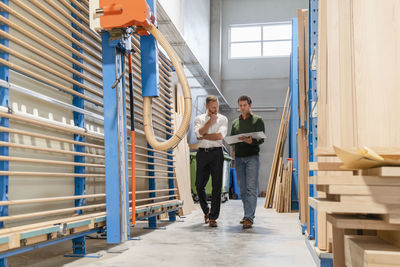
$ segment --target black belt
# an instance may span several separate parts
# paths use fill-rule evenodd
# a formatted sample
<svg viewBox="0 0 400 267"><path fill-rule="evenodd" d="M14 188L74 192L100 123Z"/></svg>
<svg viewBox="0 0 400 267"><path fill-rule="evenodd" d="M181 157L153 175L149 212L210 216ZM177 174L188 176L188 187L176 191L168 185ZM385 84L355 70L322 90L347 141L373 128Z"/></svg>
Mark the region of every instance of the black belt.
<svg viewBox="0 0 400 267"><path fill-rule="evenodd" d="M210 148L199 148L199 151L210 152L218 150L222 150L222 147L212 147Z"/></svg>

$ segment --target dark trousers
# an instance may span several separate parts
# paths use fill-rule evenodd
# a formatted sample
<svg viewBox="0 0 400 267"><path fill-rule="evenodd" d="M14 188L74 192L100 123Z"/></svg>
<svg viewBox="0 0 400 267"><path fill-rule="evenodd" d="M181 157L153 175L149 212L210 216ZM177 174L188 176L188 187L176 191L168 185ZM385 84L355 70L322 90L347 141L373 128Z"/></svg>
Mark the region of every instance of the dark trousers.
<svg viewBox="0 0 400 267"><path fill-rule="evenodd" d="M201 149L200 148L196 156L197 169L196 170L196 187L199 199L200 205L204 213L207 214L210 210L207 203L207 198L206 194L205 187L209 179L210 173L212 178L212 191L211 210L209 218L215 220L219 217L221 201L222 180L223 170L223 166L224 158L222 148L215 148L212 150L207 152Z"/></svg>

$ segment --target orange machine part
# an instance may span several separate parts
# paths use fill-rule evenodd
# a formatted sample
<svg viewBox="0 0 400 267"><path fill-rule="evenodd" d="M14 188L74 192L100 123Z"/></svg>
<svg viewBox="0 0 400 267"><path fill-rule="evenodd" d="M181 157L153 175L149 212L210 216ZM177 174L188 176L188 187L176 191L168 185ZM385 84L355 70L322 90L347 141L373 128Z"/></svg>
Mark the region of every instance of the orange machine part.
<svg viewBox="0 0 400 267"><path fill-rule="evenodd" d="M152 20L154 16L153 16L150 8L146 2L146 0L99 0L99 7L103 9L104 15L100 17L100 24L102 28L108 30L114 28L122 28L132 26L136 26L149 27Z"/></svg>

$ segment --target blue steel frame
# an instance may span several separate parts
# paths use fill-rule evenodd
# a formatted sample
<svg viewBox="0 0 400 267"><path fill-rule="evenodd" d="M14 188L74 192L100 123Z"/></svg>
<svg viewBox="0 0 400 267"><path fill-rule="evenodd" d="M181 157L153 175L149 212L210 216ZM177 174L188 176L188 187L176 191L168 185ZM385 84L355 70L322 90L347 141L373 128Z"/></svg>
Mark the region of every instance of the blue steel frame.
<svg viewBox="0 0 400 267"><path fill-rule="evenodd" d="M309 0L309 83L308 96L309 108L308 106L309 114L309 123L308 128L309 140L309 162L313 162L317 160L317 158L314 153L314 152L317 147L317 117L313 117L313 113L314 103L316 104L318 99L317 92L317 70L312 68L313 53L315 57L317 57L318 45L318 0ZM309 215L309 219L310 229L308 239L315 239L317 230L317 212L310 206ZM314 185L309 185L309 196L315 197L317 192L315 190ZM309 175L311 176L315 175L314 171L310 171ZM318 241L316 240L316 246Z"/></svg>
<svg viewBox="0 0 400 267"><path fill-rule="evenodd" d="M173 163L173 155L172 157L173 151L169 149L167 159L169 160L167 165L172 167L168 167L169 174L168 172L168 177L172 177L169 179L168 178L168 183L169 189L173 189L175 186L174 179L174 175L173 170L174 172ZM174 211L172 211L168 213L170 222L176 221L176 212ZM167 117L170 116L173 114L171 112L166 112L166 119L170 122L172 121ZM170 192L169 190L169 195L174 195L175 193L175 191L171 190ZM166 137L168 139L172 137L170 134L167 134ZM172 125L171 123L167 123L167 126L171 127ZM171 130L167 129L167 133L171 133ZM171 104L171 100L166 101L170 104ZM174 199L171 196L170 200ZM163 83L167 86L168 86L165 82ZM164 93L165 96L169 96L168 95Z"/></svg>
<svg viewBox="0 0 400 267"><path fill-rule="evenodd" d="M9 176L0 176L0 200L4 201L8 200ZM0 87L0 105L8 107L9 105L9 89L5 87ZM0 79L7 81L9 80L9 67L2 65L0 68ZM9 161L0 161L0 171L9 171ZM0 132L0 141L9 142L9 132ZM9 128L9 118L0 118L0 126ZM9 147L4 147L0 147L0 156L9 156ZM0 216L8 216L8 206L0 206ZM0 51L0 58L7 60L9 60L9 54L2 51ZM9 45L9 39L0 38L0 44L4 45L8 47ZM7 266L7 261L6 257L0 257L0 266ZM0 25L0 29L6 32L9 32L9 26L5 24ZM8 12L1 11L0 15L8 19L9 15ZM1 0L4 4L8 5L10 1L6 0ZM4 226L2 221L0 223L0 229Z"/></svg>
<svg viewBox="0 0 400 267"><path fill-rule="evenodd" d="M291 112L289 124L289 158L293 158L293 168L291 196L291 210L299 210L298 191L298 161L297 138L297 131L299 127L299 115L298 110L299 106L298 93L298 31L298 23L297 18L292 18L292 49L290 61L290 76L291 108Z"/></svg>
<svg viewBox="0 0 400 267"><path fill-rule="evenodd" d="M72 240L73 244L73 255L86 255L86 247L85 236L81 236ZM82 195L86 194L86 186L84 177L75 177L75 186L74 195ZM74 125L84 129L85 123L84 114L79 113L74 111L73 113L74 121ZM73 105L82 109L84 109L84 99L80 97L73 95ZM81 63L84 61L78 56L84 51L80 47L75 44L71 44L76 51L77 49L77 54L72 55L73 58ZM85 173L85 166L74 166L74 172L81 174ZM86 199L75 199L75 206L77 207L86 205ZM74 144L74 151L84 153L85 151L85 146ZM85 142L85 137L74 133L74 141ZM83 156L74 156L74 162L85 163L85 157ZM83 84L83 79L77 75L73 73L73 79ZM83 94L84 90L80 87L76 85L73 85L73 89L78 92ZM73 68L78 71L82 73L84 70L75 64L73 64ZM72 23L72 27L82 34L82 31L78 26ZM72 33L73 38L81 42L83 41L75 35L77 34ZM72 11L71 14L76 20L81 21ZM82 210L78 210L76 213L81 216ZM77 11L75 4L71 3L71 4Z"/></svg>
<svg viewBox="0 0 400 267"><path fill-rule="evenodd" d="M151 35L150 35L140 37L141 59L141 64L142 92L142 96L159 96L158 83L158 56L155 38ZM147 153L149 155L147 167L150 170L155 170L154 161L154 152L149 150ZM148 218L148 228L157 228L157 216L153 216ZM156 190L156 183L154 178L148 178L148 186L149 190ZM151 9L154 15L155 13L155 0L147 0L147 3ZM156 196L156 192L152 192L148 194L150 198L151 198ZM148 171L148 176L155 176L155 173L153 171ZM147 148L153 149L148 143Z"/></svg>
<svg viewBox="0 0 400 267"><path fill-rule="evenodd" d="M129 233L129 227L126 232L127 236L122 236L121 233L122 230L121 225L125 224L129 226L129 193L128 186L125 189L126 198L122 200L120 186L120 169L125 167L125 173L128 173L127 160L124 162L119 162L120 156L119 146L118 115L118 109L117 102L118 98L117 92L118 88L113 89L112 87L115 81L118 67L122 71L124 57L120 40L110 40L110 32L102 32L102 52L103 74L104 128L105 147L106 195L107 225L107 242L117 244L124 240L128 240L130 236ZM126 136L125 92L120 96L122 99L124 116L123 117L124 136ZM125 155L125 159L127 159L127 141L126 138L120 142L124 147ZM117 57L121 57L121 65L117 66L116 61ZM120 82L124 88L125 81L123 75ZM120 211L121 204L125 204L126 209ZM121 219L125 217L127 221L122 223ZM128 175L127 174L125 183L128 185Z"/></svg>
<svg viewBox="0 0 400 267"><path fill-rule="evenodd" d="M149 149L147 153L148 155L148 162L147 167L149 171L148 170L148 176L154 177L155 176L155 172L154 171L150 171L155 169L154 160L154 152L150 150ZM157 228L157 218L156 216L152 216L148 218L148 228L153 229ZM148 186L149 190L156 190L156 183L154 178L149 178L148 181ZM150 192L149 194L149 198L152 198L156 196L156 193L154 192ZM148 144L147 147L150 149L154 149Z"/></svg>
<svg viewBox="0 0 400 267"><path fill-rule="evenodd" d="M156 40L151 34L146 36L140 36L141 61L141 65L142 91L142 96L159 96L158 83L158 53L156 45ZM155 1L153 0L146 0L153 13L156 17Z"/></svg>
<svg viewBox="0 0 400 267"><path fill-rule="evenodd" d="M0 257L1 259L5 259L8 257L14 256L23 253L37 249L60 243L66 241L80 238L93 233L99 232L99 229L93 229L82 233L74 234L58 239L45 242L43 242L35 244L21 248L9 251L3 252L5 253L0 253ZM7 265L0 265L2 267Z"/></svg>

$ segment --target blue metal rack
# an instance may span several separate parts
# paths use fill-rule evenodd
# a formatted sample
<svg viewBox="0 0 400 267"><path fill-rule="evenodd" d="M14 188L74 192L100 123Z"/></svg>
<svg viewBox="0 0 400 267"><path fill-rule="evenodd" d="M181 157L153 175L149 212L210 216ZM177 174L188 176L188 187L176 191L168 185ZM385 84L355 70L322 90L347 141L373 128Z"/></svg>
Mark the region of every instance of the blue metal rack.
<svg viewBox="0 0 400 267"><path fill-rule="evenodd" d="M298 79L298 27L298 23L297 18L292 18L292 51L290 61L290 85L291 103L290 101L291 108L291 112L289 124L289 158L293 158L293 167L294 171L292 176L291 207L292 210L299 210L298 179L298 161L297 138L297 130L299 127L299 112L298 88L299 84Z"/></svg>
<svg viewBox="0 0 400 267"><path fill-rule="evenodd" d="M318 161L315 152L318 144L317 133L317 129L318 123L316 113L315 111L318 99L317 88L317 73L318 51L318 24L319 0L309 0L309 75L308 101L309 119L308 130L309 140L309 162ZM318 229L317 211L310 206L309 211L309 229L307 245L308 245L318 266L325 267L329 267L333 266L332 253L322 253L317 256L314 248L318 245L317 233ZM314 185L309 185L309 197L317 197L317 192ZM316 175L316 171L310 171L309 175L312 176ZM315 239L315 243L312 244L310 240L312 240Z"/></svg>
<svg viewBox="0 0 400 267"><path fill-rule="evenodd" d="M308 127L309 141L309 162L313 162L317 160L317 158L314 153L314 152L317 147L317 117L313 114L316 107L317 99L318 99L317 92L317 71L315 67L316 66L318 51L318 0L310 0L309 3L309 84L310 88L308 89L309 115L309 123ZM317 212L310 206L309 215L310 213L309 219L310 229L308 234L310 239L315 239L317 230ZM309 185L309 196L315 197L317 193L313 185ZM312 176L316 174L312 171L308 174Z"/></svg>
<svg viewBox="0 0 400 267"><path fill-rule="evenodd" d="M86 255L86 245L85 236L81 236L72 240L73 244L73 255ZM85 188L86 186L86 181L84 177L74 177L75 186L74 195L82 195L86 194ZM85 123L84 114L73 111L74 125L84 129ZM73 105L79 108L84 109L84 99L80 97L73 95ZM78 53L71 56L82 64L83 60L78 56L84 51L73 42L72 46ZM77 207L86 205L86 199L75 199L75 206ZM85 146L74 144L74 151L85 153ZM85 163L85 157L83 156L74 156L74 162ZM75 166L74 169L75 173L85 173L85 167L79 166ZM85 137L80 135L74 134L74 141L85 142ZM73 73L73 79L83 84L83 79L77 75ZM73 89L78 92L83 94L84 90L76 85L74 83ZM73 68L78 71L82 73L84 71L80 67L73 63ZM72 27L76 29L80 34L83 31L72 22ZM72 11L71 14L77 21L82 22ZM72 33L73 38L81 42L83 41L77 37L76 34ZM76 213L81 216L82 210L78 210ZM75 6L72 2L72 6L75 7Z"/></svg>
<svg viewBox="0 0 400 267"><path fill-rule="evenodd" d="M112 87L118 74L116 70L116 66L122 70L124 66L125 49L119 41L110 40L110 33L102 33L103 62L103 77L104 110L108 110L104 115L105 122L104 126L105 138L106 172L106 196L107 214L93 220L95 228L78 234L73 234L73 228L68 228L70 235L65 236L63 232L56 226L50 227L52 231L47 233L48 237L47 241L32 245L21 245L20 248L0 253L0 266L7 266L7 257L12 256L39 248L55 244L69 240L73 240L73 254L68 256L86 256L86 247L85 236L89 234L104 230L105 221L107 221L107 243L119 243L123 240L129 240L129 190L126 186L126 199L120 198L119 179L115 179L121 169L125 169L127 175L127 138L122 139L116 125L118 114L117 100L119 96L122 103L123 117L123 131L126 135L125 93L118 96ZM142 46L142 60L147 53L152 59L146 61L152 64L151 69L146 68L142 70L148 81L146 87L157 90L143 95L158 96L158 60L156 47L153 39L153 46L149 43ZM140 213L138 219L149 218L149 226L156 226L156 219L158 215L168 212L170 221L176 221L176 211L181 208L182 202L168 203L157 209L153 207L145 208L145 213ZM0 176L0 201L8 200L8 176ZM75 195L86 195L86 178L75 177ZM9 107L9 89L5 87L0 87L0 100L2 106ZM75 126L85 128L85 116L81 113L73 112ZM84 63L81 57L82 49L76 44L71 45L77 51L71 56L80 63ZM169 195L175 194L174 187L174 173L168 173ZM8 81L9 77L9 68L3 65L0 69L0 79ZM73 105L83 110L85 105L82 97L73 96ZM125 162L118 161L120 155L118 149L120 144L125 147ZM168 151L168 171L173 171L172 151ZM86 205L86 198L75 199L75 207L81 207ZM85 166L74 166L74 172L78 174L85 174ZM74 144L74 152L85 152L85 145ZM9 142L9 134L5 132L0 132L0 141ZM9 165L8 161L0 161L0 170L8 171ZM8 216L8 206L0 206L0 216ZM127 231L121 233L121 217L126 219ZM0 147L0 155L9 156L9 147ZM75 133L74 141L85 143L85 137ZM8 127L10 121L6 118L0 118L0 126ZM85 163L85 156L74 156L74 162ZM120 207L122 202L125 202L125 217L120 216ZM149 190L155 189L155 179L149 179ZM74 85L72 89L83 94L84 90L78 85ZM9 54L0 51L0 57L9 61ZM74 74L73 79L83 84L81 76ZM73 63L73 69L81 73L83 69ZM77 25L72 23L73 28L82 34L82 29ZM8 46L9 39L0 39L1 44ZM8 25L0 25L1 30L8 32ZM77 223L74 227L84 226L87 221ZM78 42L83 42L76 34L71 34ZM9 13L1 11L0 15L8 18ZM82 21L71 11L71 16L78 21ZM149 163L154 168L154 159L150 158ZM121 76L120 84L124 85L124 77ZM56 237L50 235L57 232L57 239L51 240ZM149 4L153 7L155 1L151 0ZM81 215L83 210L78 210L76 214ZM0 0L4 3L8 5L8 0ZM150 172L149 176L154 176L154 172ZM166 111L166 115L170 116L172 114ZM166 138L170 138L171 134L167 134ZM154 152L149 152L149 155L154 155ZM150 198L156 195L152 192ZM128 185L127 176L126 174L126 185ZM0 222L0 228L4 224ZM25 240L21 239L21 244ZM167 123L168 127L172 125Z"/></svg>
<svg viewBox="0 0 400 267"><path fill-rule="evenodd" d="M9 176L0 176L0 200L4 201L8 200ZM5 87L0 87L0 105L2 106L9 107L9 89ZM0 79L7 81L9 80L9 67L2 65L0 68ZM0 171L9 171L9 161L0 161ZM9 132L0 132L0 141L9 142ZM5 146L0 148L0 156L9 156L9 148ZM8 216L8 206L0 206L0 216ZM9 127L9 118L0 118L0 126L5 127ZM0 38L0 44L4 45L8 47L9 45L9 39ZM7 60L9 59L9 54L2 51L0 53L0 58ZM3 257L0 257L0 266L7 266L7 259ZM0 25L0 29L8 33L9 31L9 26L5 24ZM9 16L8 12L1 11L0 15L8 19ZM10 1L6 0L1 0L4 4L8 5ZM4 226L2 221L0 223L0 229Z"/></svg>
<svg viewBox="0 0 400 267"><path fill-rule="evenodd" d="M154 162L154 152L149 150L147 153L149 155L148 160L147 169L149 170L153 170L155 169ZM156 229L157 227L157 219L154 215L153 217L148 218L148 228L152 229ZM156 190L156 185L155 180L154 178L150 178L149 180L148 178L148 186L149 190ZM148 176L154 177L156 172L150 171L148 172ZM151 192L150 194L149 192L149 198L152 198L156 196L156 194L155 192ZM152 149L152 147L148 144L147 148Z"/></svg>

